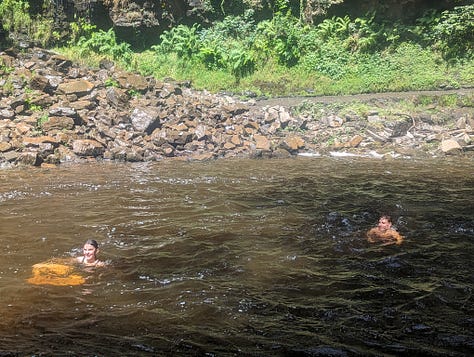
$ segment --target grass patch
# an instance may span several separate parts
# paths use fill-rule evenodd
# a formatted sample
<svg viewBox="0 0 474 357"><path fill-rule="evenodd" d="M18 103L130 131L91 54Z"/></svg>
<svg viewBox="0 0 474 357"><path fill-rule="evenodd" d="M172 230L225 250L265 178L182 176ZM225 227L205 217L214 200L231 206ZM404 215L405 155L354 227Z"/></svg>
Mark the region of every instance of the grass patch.
<svg viewBox="0 0 474 357"><path fill-rule="evenodd" d="M337 47L334 43L325 47L325 52L303 56L297 65L289 66L280 62L277 57L269 55L249 71L238 75L230 67L211 65L198 56L184 56L175 51L162 52L156 48L139 53L133 53L123 50L127 55L114 60L117 68L137 72L147 76L152 76L159 80L172 79L178 81L189 81L196 90L207 90L212 93L225 92L241 95L248 95L272 97L287 96L296 96L333 95L408 91L413 90L437 90L445 88L473 87L474 79L474 59L461 59L454 61L447 61L436 51L411 42L403 42L395 46L372 52L360 52L350 53L348 49ZM88 48L74 46L65 48L59 48L56 50L77 63L98 69L101 59L111 59L116 51L99 54ZM344 55L344 60L332 64L323 61L334 56L333 50Z"/></svg>
<svg viewBox="0 0 474 357"><path fill-rule="evenodd" d="M87 56L82 56L78 48L73 46L74 47L64 47L54 48L53 50L61 54L79 65L91 68L99 68L100 61L107 57L92 52Z"/></svg>

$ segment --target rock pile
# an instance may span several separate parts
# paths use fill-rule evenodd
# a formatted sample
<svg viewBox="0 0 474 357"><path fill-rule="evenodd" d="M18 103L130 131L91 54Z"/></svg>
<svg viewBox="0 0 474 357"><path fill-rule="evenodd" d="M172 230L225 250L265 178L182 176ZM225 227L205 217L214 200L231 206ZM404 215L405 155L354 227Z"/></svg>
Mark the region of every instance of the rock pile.
<svg viewBox="0 0 474 357"><path fill-rule="evenodd" d="M366 150L386 143L401 144L414 138L412 118L405 117L395 122L385 123L375 112L360 120L347 116L343 118L330 114L316 120L304 114L292 114L291 108L280 105L265 106L256 102L241 101L229 96L211 94L191 89L185 83L161 82L151 78L117 70L112 63L104 61L98 69L82 68L60 55L43 49L35 48L20 53L12 49L0 53L0 69L2 73L0 97L0 165L22 164L38 166L56 165L62 162L90 159L101 159L131 161L147 161L174 158L197 160L225 157L283 157L305 152L315 153L326 150ZM462 151L469 147L474 124L472 116L464 119L464 129L458 129L461 136L444 141L439 148L445 152ZM336 135L338 140L329 140Z"/></svg>
<svg viewBox="0 0 474 357"><path fill-rule="evenodd" d="M94 70L78 67L62 56L40 49L35 49L26 54L20 54L13 51L7 51L1 54L3 74L0 107L0 161L33 165L52 164L84 158L97 158L132 161L159 160L166 157L184 157L194 159L248 155L272 154L275 145L266 136L270 131L275 132L290 118L286 111L258 115L251 111L249 105L227 96L218 96L196 91L179 84L161 82L135 74L115 70L112 64L104 62L100 69Z"/></svg>

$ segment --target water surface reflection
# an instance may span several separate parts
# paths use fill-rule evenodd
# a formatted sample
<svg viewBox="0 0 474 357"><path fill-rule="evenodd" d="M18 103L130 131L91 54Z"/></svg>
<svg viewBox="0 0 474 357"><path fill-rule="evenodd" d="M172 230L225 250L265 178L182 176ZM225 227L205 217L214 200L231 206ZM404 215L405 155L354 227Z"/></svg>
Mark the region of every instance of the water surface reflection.
<svg viewBox="0 0 474 357"><path fill-rule="evenodd" d="M474 353L472 288L473 284L472 261L474 230L474 162L467 160L431 161L307 158L278 160L239 160L204 163L167 162L140 164L93 164L46 170L0 170L0 216L1 223L0 298L3 308L0 324L1 352L56 355L261 355L342 356L417 355L462 356ZM53 257L62 258L78 255L84 240L95 237L102 245L102 257L111 261L109 268L88 272L85 285L66 287L28 285L32 265ZM382 247L367 244L363 235L383 211L394 215L398 229L407 238L401 246Z"/></svg>

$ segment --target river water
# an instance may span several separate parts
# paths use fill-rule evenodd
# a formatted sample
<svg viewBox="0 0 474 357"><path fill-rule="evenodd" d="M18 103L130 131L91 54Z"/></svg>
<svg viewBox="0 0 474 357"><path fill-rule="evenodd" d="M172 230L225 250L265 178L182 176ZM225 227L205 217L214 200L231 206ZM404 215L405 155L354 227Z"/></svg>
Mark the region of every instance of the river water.
<svg viewBox="0 0 474 357"><path fill-rule="evenodd" d="M281 160L226 160L196 163L174 161L135 164L115 163L85 164L48 169L4 169L0 171L0 300L1 304L0 347L1 355L102 356L413 356L466 356L474 354L473 313L474 161L460 158L452 161L441 159L426 160L301 157ZM81 272L87 283L76 286L31 285L27 280L32 275L32 265L55 258L68 258L80 254L83 241L94 237L101 245L100 257L109 264L104 268ZM400 233L406 237L401 246L383 246L366 243L365 234L383 212L391 214Z"/></svg>

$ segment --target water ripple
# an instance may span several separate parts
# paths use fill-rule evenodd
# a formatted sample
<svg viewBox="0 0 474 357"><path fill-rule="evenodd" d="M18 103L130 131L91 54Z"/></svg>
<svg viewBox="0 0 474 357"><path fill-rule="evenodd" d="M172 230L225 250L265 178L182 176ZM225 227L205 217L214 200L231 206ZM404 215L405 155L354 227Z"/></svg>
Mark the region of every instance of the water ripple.
<svg viewBox="0 0 474 357"><path fill-rule="evenodd" d="M1 173L0 192L0 213L3 244L0 265L0 297L4 307L0 324L3 351L26 355L80 354L142 356L146 355L271 356L362 356L399 355L466 356L474 354L472 287L474 280L472 269L474 219L472 207L474 163L441 161L372 160L368 158L300 158L288 160L240 160L205 163L170 162L139 164L89 164L44 171L9 170ZM85 271L86 285L75 287L33 286L26 284L33 264L56 257L65 258L80 254L82 243L88 238L96 238L101 244L100 258L111 262L105 270ZM368 245L364 235L382 213L390 213L406 241L400 246Z"/></svg>

